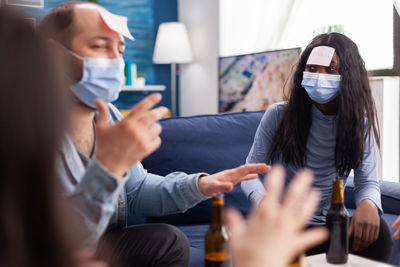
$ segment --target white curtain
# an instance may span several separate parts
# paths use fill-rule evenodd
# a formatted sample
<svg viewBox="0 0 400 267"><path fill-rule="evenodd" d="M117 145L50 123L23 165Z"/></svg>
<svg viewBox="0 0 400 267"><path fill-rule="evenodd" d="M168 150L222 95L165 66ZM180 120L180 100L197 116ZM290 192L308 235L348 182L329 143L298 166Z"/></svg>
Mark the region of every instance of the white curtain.
<svg viewBox="0 0 400 267"><path fill-rule="evenodd" d="M280 48L282 41L288 33L288 28L292 27L298 10L304 0L249 0L245 1L241 0L220 0L220 55L225 56L250 53L276 49Z"/></svg>
<svg viewBox="0 0 400 267"><path fill-rule="evenodd" d="M226 56L259 52L270 50L298 47L304 48L314 36L314 32L331 25L343 25L344 33L348 36L357 44L368 69L377 69L392 68L393 64L393 1L398 4L399 0L273 0L220 0L220 56Z"/></svg>

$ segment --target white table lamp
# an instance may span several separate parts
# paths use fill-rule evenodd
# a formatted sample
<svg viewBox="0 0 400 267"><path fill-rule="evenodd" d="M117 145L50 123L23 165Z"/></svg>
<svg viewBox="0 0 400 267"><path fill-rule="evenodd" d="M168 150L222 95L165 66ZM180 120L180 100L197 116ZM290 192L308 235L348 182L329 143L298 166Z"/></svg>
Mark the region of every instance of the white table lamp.
<svg viewBox="0 0 400 267"><path fill-rule="evenodd" d="M193 57L192 53L189 39L186 28L184 24L180 22L169 22L160 24L157 35L156 39L154 52L153 57L153 62L157 64L171 64L171 112L172 116L176 116L176 64L189 63L193 61Z"/></svg>

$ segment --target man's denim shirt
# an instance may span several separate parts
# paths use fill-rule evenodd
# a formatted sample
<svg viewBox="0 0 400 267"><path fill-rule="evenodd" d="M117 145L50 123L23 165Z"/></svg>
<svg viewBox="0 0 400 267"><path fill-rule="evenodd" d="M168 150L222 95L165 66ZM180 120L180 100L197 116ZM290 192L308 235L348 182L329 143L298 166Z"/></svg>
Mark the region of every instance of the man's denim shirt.
<svg viewBox="0 0 400 267"><path fill-rule="evenodd" d="M96 160L94 155L91 159L79 149L67 135L59 151L58 156L58 172L60 176L64 196L72 201L74 208L88 233L85 246L95 246L98 240L106 230L108 226L126 227L127 213L148 216L157 216L181 212L185 211L207 198L199 191L197 181L201 173L188 175L182 172L175 172L164 177L149 173L145 170L140 162L129 169L125 177L117 178ZM122 119L122 116L114 106L109 104L110 117L109 122L114 123Z"/></svg>

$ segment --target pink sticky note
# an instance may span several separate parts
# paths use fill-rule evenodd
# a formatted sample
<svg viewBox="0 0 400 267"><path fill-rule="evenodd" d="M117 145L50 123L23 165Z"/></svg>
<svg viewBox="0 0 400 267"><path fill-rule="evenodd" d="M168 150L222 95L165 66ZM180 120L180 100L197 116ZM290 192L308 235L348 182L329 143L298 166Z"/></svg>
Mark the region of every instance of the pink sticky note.
<svg viewBox="0 0 400 267"><path fill-rule="evenodd" d="M326 67L330 66L331 61L335 51L335 49L331 47L325 46L320 46L313 48L313 49L310 54L306 64L309 65L315 65L326 66Z"/></svg>
<svg viewBox="0 0 400 267"><path fill-rule="evenodd" d="M108 11L101 8L98 9L101 17L107 26L112 30L119 33L124 36L132 40L134 40L134 38L131 34L128 27L128 18L124 16L121 16L113 14Z"/></svg>

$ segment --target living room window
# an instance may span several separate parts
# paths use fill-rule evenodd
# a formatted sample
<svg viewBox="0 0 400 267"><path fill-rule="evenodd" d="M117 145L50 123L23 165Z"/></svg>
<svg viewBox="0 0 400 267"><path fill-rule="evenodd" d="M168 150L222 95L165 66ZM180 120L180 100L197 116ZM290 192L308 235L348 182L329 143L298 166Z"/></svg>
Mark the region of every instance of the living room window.
<svg viewBox="0 0 400 267"><path fill-rule="evenodd" d="M242 1L220 0L220 55L225 56L258 52L262 51L298 47L304 48L315 35L322 33L334 31L343 33L350 37L358 46L361 54L365 61L367 69L373 71L373 76L400 76L400 66L399 33L399 18L394 9L392 0L338 0L334 1L322 0L258 0Z"/></svg>

